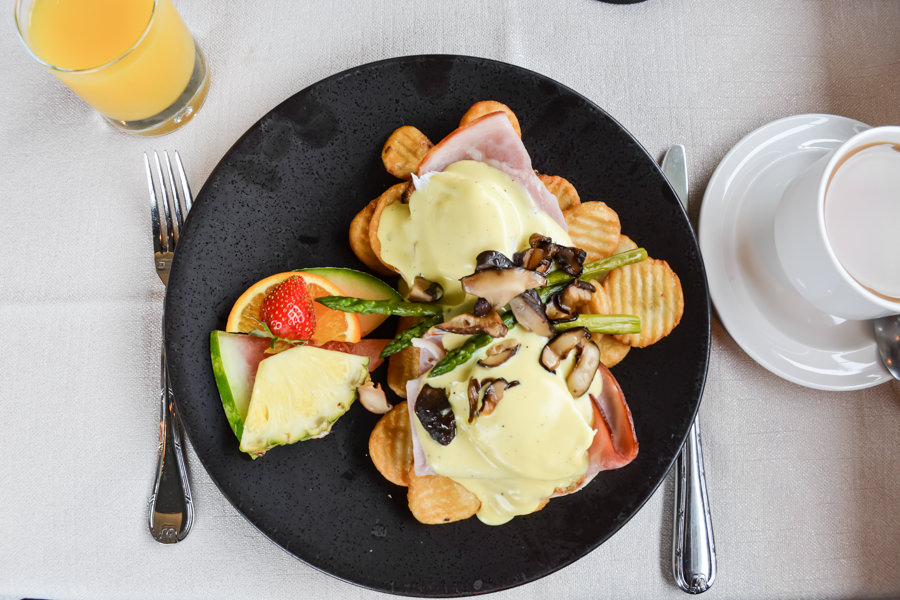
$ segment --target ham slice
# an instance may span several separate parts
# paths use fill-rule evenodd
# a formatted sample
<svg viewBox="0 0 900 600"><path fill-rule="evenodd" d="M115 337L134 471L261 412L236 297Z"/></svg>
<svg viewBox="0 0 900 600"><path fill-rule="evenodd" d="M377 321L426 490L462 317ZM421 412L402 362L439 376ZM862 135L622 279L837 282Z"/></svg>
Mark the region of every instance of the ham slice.
<svg viewBox="0 0 900 600"><path fill-rule="evenodd" d="M386 339L363 339L356 343L335 341L330 341L318 347L329 350L369 357L370 361L367 370L372 371L382 364L384 359L379 355L390 340Z"/></svg>
<svg viewBox="0 0 900 600"><path fill-rule="evenodd" d="M638 453L638 443L631 413L618 382L607 367L601 364L597 373L603 377L603 389L600 396L591 395L595 432L594 440L588 451L589 462L587 471L580 481L569 489L559 491L553 496L561 496L576 492L584 487L601 471L618 469L632 462Z"/></svg>
<svg viewBox="0 0 900 600"><path fill-rule="evenodd" d="M437 474L428 463L416 429L414 425L416 419L415 410L416 401L423 382L425 373L447 353L442 344L443 334L439 333L427 333L424 337L412 339L412 344L419 349L418 378L408 380L406 385L407 399L407 407L409 412L411 436L413 448L414 469L417 476L435 475Z"/></svg>
<svg viewBox="0 0 900 600"><path fill-rule="evenodd" d="M639 447L630 410L618 383L610 371L601 364L597 372L603 377L603 389L599 397L592 396L594 412L594 426L597 431L594 442L589 450L589 466L587 474L590 478L600 471L620 468L630 463L637 456Z"/></svg>
<svg viewBox="0 0 900 600"><path fill-rule="evenodd" d="M406 387L408 399L407 406L409 414L411 435L413 450L413 462L415 474L419 476L433 475L437 474L429 464L426 457L424 450L418 437L418 432L415 426L415 421L417 418L415 412L415 401L423 383L424 375L416 379L409 380Z"/></svg>
<svg viewBox="0 0 900 600"><path fill-rule="evenodd" d="M455 130L429 150L419 165L417 176L421 177L428 173L441 171L451 164L463 160L473 160L485 163L504 172L521 185L529 193L536 205L560 225L564 230L568 230L556 197L547 189L535 173L527 150L504 113L494 112L478 118Z"/></svg>

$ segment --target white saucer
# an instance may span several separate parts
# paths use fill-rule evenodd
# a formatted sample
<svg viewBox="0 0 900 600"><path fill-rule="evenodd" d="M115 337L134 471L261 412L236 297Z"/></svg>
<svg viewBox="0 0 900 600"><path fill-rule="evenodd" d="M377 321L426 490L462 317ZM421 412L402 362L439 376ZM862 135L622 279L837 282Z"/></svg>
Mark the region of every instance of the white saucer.
<svg viewBox="0 0 900 600"><path fill-rule="evenodd" d="M774 247L773 220L775 210L788 183L806 167L856 133L871 128L866 124L839 116L811 114L788 117L768 124L744 137L724 158L715 171L705 192L700 215L699 242L706 269L711 297L721 321L735 341L756 361L774 374L801 385L822 390L855 390L873 386L891 379L878 356L870 321L849 321L820 312L794 291L783 272Z"/></svg>

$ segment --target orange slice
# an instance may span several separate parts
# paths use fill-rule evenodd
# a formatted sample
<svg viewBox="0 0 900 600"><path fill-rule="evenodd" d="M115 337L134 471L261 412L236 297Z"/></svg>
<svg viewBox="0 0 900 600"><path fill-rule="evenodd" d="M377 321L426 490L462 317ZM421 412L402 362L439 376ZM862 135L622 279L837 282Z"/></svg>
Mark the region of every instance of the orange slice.
<svg viewBox="0 0 900 600"><path fill-rule="evenodd" d="M252 285L238 298L229 314L226 325L226 332L247 333L260 327L257 321L264 298L279 284L290 277L299 276L304 279L308 290L313 299L324 296L344 295L340 288L328 280L316 274L296 271L290 271L269 276ZM320 345L330 341L337 341L355 343L361 339L361 328L359 319L356 314L334 310L313 302L316 319L316 328L310 343L316 345Z"/></svg>

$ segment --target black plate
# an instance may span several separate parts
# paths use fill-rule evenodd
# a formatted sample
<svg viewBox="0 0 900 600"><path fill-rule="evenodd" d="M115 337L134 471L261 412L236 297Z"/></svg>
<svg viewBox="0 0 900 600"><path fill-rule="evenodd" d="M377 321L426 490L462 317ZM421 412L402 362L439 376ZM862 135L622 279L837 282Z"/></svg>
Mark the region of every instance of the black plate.
<svg viewBox="0 0 900 600"><path fill-rule="evenodd" d="M228 152L206 182L187 221L171 273L166 304L169 371L187 433L207 471L233 505L266 536L303 561L341 579L370 588L404 595L453 596L495 591L535 580L579 559L606 540L636 513L663 479L678 452L696 410L705 379L709 347L709 301L701 257L685 213L652 158L626 130L589 100L548 78L515 66L484 59L454 56L419 56L385 60L336 74L292 96L257 122ZM380 151L387 136L398 126L412 123L436 141L455 128L464 110L482 98L503 101L517 113L535 168L573 181L583 200L604 200L618 211L624 231L656 257L667 259L682 280L686 304L683 320L670 337L649 348L633 351L614 371L631 406L640 443L639 457L624 469L603 473L580 493L553 500L546 509L495 528L474 519L442 526L418 525L407 509L405 489L390 484L377 473L367 455L367 439L377 417L355 404L326 438L275 449L256 462L243 457L224 417L209 362L209 331L223 328L232 303L249 285L267 275L304 266L362 267L347 245L347 228L355 213L395 181L381 166Z"/></svg>

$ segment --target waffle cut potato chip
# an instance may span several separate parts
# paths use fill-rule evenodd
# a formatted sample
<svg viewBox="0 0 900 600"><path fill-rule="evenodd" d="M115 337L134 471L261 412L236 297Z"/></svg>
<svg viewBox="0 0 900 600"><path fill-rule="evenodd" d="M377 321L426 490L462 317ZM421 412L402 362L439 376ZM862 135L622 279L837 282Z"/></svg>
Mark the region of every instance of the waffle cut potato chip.
<svg viewBox="0 0 900 600"><path fill-rule="evenodd" d="M407 381L417 378L420 374L419 370L420 364L419 349L411 345L388 357L387 382L388 386L397 396L406 399L406 385ZM418 317L400 317L396 328L398 333L407 329L422 319Z"/></svg>
<svg viewBox="0 0 900 600"><path fill-rule="evenodd" d="M480 508L480 502L476 496L451 479L440 475L416 476L413 463L413 451L408 408L405 401L396 405L378 421L369 438L369 454L375 467L384 478L396 485L408 487L407 498L410 509L415 518L425 524L441 524L467 519L475 514Z"/></svg>
<svg viewBox="0 0 900 600"><path fill-rule="evenodd" d="M566 179L560 176L555 176L540 174L538 176L544 185L557 199L560 209L564 211L581 204L580 197L575 187Z"/></svg>
<svg viewBox="0 0 900 600"><path fill-rule="evenodd" d="M607 368L611 368L623 360L630 350L631 346L620 341L611 335L602 334L591 336L600 349L601 353L600 360ZM583 312L589 314L595 314L602 315L613 314L610 299L604 287L599 282L593 281L595 289Z"/></svg>
<svg viewBox="0 0 900 600"><path fill-rule="evenodd" d="M613 254L618 246L621 233L621 224L618 214L602 201L593 201L579 204L563 211L563 215L568 226L570 236L576 247L586 250L586 261L590 262L605 258Z"/></svg>
<svg viewBox="0 0 900 600"><path fill-rule="evenodd" d="M400 179L407 180L411 179L412 174L416 172L422 159L434 145L423 132L412 126L406 125L395 130L388 138L382 149L382 161L387 172Z"/></svg>
<svg viewBox="0 0 900 600"><path fill-rule="evenodd" d="M369 437L369 455L375 467L384 478L396 485L409 486L409 473L413 463L413 450L407 402L403 401L395 406L378 421Z"/></svg>
<svg viewBox="0 0 900 600"><path fill-rule="evenodd" d="M396 395L402 398L406 398L406 381L418 377L419 355L419 349L409 345L408 347L390 356L388 360L387 380L388 386Z"/></svg>
<svg viewBox="0 0 900 600"><path fill-rule="evenodd" d="M382 260L381 255L381 245L378 235L378 229L382 213L386 207L402 200L403 195L409 185L406 181L394 185L383 192L376 200L367 229L369 245L379 262L393 273L395 272L393 268Z"/></svg>
<svg viewBox="0 0 900 600"><path fill-rule="evenodd" d="M593 338L600 349L601 355L600 359L602 364L608 368L611 368L620 363L626 357L632 346L621 342L613 336L609 335L601 335Z"/></svg>
<svg viewBox="0 0 900 600"><path fill-rule="evenodd" d="M382 275L391 275L395 273L383 264L373 250L369 240L369 226L379 198L376 198L368 203L352 220L349 229L349 242L352 250L359 260L369 268Z"/></svg>
<svg viewBox="0 0 900 600"><path fill-rule="evenodd" d="M637 249L639 246L629 236L622 234L619 239L619 242L613 254L618 254L630 250Z"/></svg>
<svg viewBox="0 0 900 600"><path fill-rule="evenodd" d="M486 100L477 102L468 109L459 122L459 126L461 127L474 120L485 115L495 112L504 112L520 139L522 135L520 125L518 119L513 111L506 105L500 102L491 100Z"/></svg>
<svg viewBox="0 0 900 600"><path fill-rule="evenodd" d="M619 268L611 272L604 281L603 285L610 299L612 313L638 315L641 320L641 332L636 334L627 334L615 336L618 341L633 347L645 347L658 341L670 333L680 321L684 310L684 301L681 283L666 261L649 258L644 261Z"/></svg>
<svg viewBox="0 0 900 600"><path fill-rule="evenodd" d="M409 470L409 483L407 497L410 510L415 518L423 524L443 524L467 519L475 515L481 507L481 503L477 496L458 483L447 477L436 475L420 476L415 474L414 467Z"/></svg>

